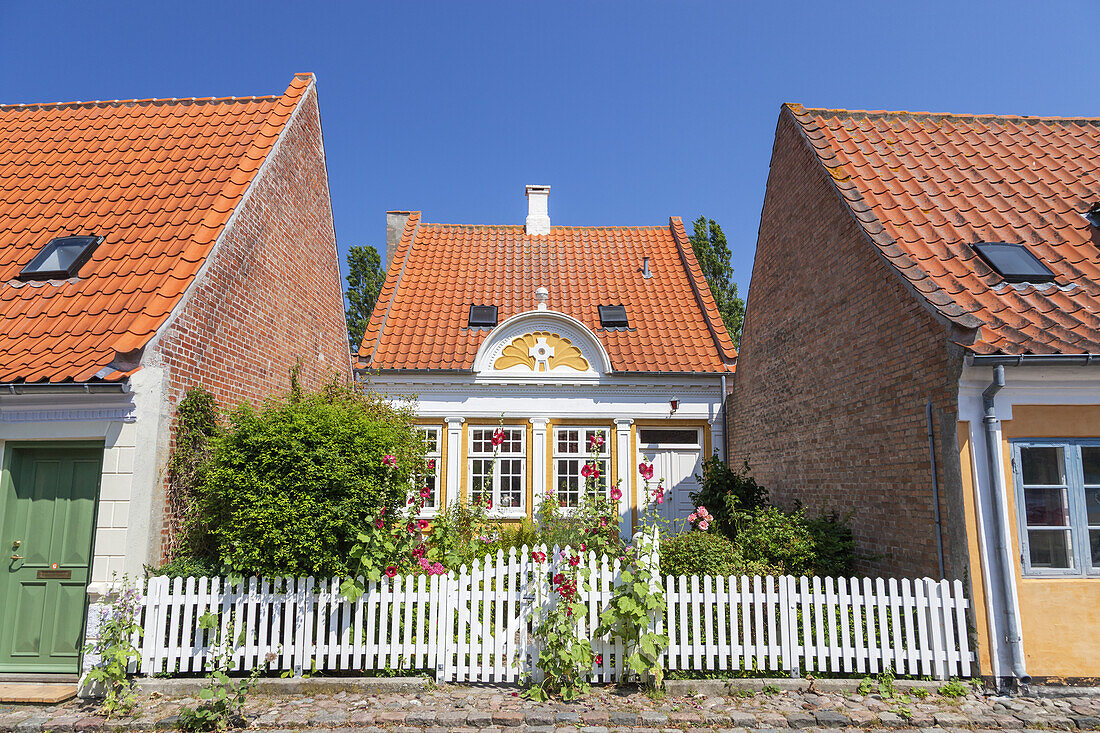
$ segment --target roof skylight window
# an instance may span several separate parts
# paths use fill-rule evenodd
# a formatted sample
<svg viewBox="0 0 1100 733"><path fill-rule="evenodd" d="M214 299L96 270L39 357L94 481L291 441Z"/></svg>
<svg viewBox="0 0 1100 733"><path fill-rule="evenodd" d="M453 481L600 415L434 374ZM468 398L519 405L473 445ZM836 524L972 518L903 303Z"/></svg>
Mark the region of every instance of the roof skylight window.
<svg viewBox="0 0 1100 733"><path fill-rule="evenodd" d="M601 325L605 328L628 328L628 318L624 305L599 305L598 308Z"/></svg>
<svg viewBox="0 0 1100 733"><path fill-rule="evenodd" d="M1055 275L1046 265L1023 245L1003 242L984 242L974 244L973 247L983 260L1007 282L1014 283L1042 283L1054 280Z"/></svg>
<svg viewBox="0 0 1100 733"><path fill-rule="evenodd" d="M90 258L96 247L102 242L103 238L96 236L67 236L54 238L17 274L17 279L26 280L66 279L75 276L79 270Z"/></svg>
<svg viewBox="0 0 1100 733"><path fill-rule="evenodd" d="M496 305L471 305L469 315L468 324L470 328L479 327L496 327L498 319L498 310Z"/></svg>

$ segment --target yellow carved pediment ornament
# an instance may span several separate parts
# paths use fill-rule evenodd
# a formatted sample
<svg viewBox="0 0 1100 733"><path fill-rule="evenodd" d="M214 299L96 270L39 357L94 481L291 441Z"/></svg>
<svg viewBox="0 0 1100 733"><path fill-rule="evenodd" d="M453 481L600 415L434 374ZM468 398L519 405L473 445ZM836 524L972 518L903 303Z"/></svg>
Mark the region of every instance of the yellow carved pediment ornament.
<svg viewBox="0 0 1100 733"><path fill-rule="evenodd" d="M580 350L569 340L549 331L538 331L519 336L506 345L493 365L495 369L500 370L523 365L533 372L548 372L558 368L568 368L580 371L588 371L590 366Z"/></svg>

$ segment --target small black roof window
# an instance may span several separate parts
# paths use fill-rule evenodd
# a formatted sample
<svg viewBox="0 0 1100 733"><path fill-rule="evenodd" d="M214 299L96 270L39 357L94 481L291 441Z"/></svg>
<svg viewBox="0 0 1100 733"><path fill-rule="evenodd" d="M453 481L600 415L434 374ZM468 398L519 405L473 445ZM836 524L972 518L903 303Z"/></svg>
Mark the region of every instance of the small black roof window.
<svg viewBox="0 0 1100 733"><path fill-rule="evenodd" d="M23 280L65 279L75 276L79 270L90 258L93 252L103 238L96 236L66 236L52 239L20 272L16 278Z"/></svg>
<svg viewBox="0 0 1100 733"><path fill-rule="evenodd" d="M624 328L628 327L628 320L625 306L621 305L599 305L598 308L601 325L605 328Z"/></svg>
<svg viewBox="0 0 1100 733"><path fill-rule="evenodd" d="M1003 242L984 242L972 245L978 254L1007 282L1020 283L1039 283L1052 281L1055 277L1053 272L1038 258L1023 245Z"/></svg>
<svg viewBox="0 0 1100 733"><path fill-rule="evenodd" d="M469 327L496 327L498 319L498 308L494 305L471 305L470 308L468 323Z"/></svg>

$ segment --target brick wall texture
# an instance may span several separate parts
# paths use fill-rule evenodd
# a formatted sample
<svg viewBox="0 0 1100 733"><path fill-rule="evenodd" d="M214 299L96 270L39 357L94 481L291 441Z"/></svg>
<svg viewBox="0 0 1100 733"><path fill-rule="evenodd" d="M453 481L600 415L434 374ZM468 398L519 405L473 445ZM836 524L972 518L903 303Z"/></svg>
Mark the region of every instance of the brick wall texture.
<svg viewBox="0 0 1100 733"><path fill-rule="evenodd" d="M747 314L729 406L728 453L732 466L748 459L753 476L770 490L774 503L790 507L797 499L812 513L833 510L850 515L859 554L859 572L911 576L939 576L926 405L933 404L948 577L963 569L962 523L955 439L957 381L962 362L962 348L951 344L946 326L935 319L866 237L785 110L778 125L747 304Z"/></svg>
<svg viewBox="0 0 1100 733"><path fill-rule="evenodd" d="M300 382L305 389L318 389L336 376L347 380L351 372L341 281L315 87L309 91L252 184L250 192L156 347L150 361L165 368L169 415L190 386L202 385L213 393L223 408L246 402L259 405L264 398L288 391L290 368L300 362ZM162 541L167 554L178 507L169 495Z"/></svg>

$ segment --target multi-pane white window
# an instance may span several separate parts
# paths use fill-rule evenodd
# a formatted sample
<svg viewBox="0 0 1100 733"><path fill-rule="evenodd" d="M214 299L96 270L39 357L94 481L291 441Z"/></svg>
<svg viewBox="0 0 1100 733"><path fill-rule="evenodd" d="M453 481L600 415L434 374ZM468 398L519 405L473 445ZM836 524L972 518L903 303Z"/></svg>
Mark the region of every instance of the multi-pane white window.
<svg viewBox="0 0 1100 733"><path fill-rule="evenodd" d="M416 496L420 496L423 488L428 487L429 495L424 501L421 514L426 515L434 514L439 509L439 491L438 478L441 467L441 430L437 427L417 427L423 439L423 447L427 470L423 473L418 472L413 474L413 490Z"/></svg>
<svg viewBox="0 0 1100 733"><path fill-rule="evenodd" d="M469 432L468 469L468 496L471 503L483 499L491 499L493 509L511 515L523 515L525 511L526 455L526 438L524 428L513 426L502 427L503 439L498 447L495 468L493 436L499 427L487 427L470 427Z"/></svg>
<svg viewBox="0 0 1100 733"><path fill-rule="evenodd" d="M603 428L560 427L555 429L553 458L554 472L554 492L561 507L579 507L588 485L585 474L585 465L593 464L599 471L594 490L587 490L591 496L607 496L610 464L610 430ZM592 439L597 436L602 439L602 444L594 455L591 446Z"/></svg>
<svg viewBox="0 0 1100 733"><path fill-rule="evenodd" d="M1020 441L1013 444L1013 462L1017 499L1017 511L1025 573L1036 575L1075 575L1100 574L1100 441Z"/></svg>

